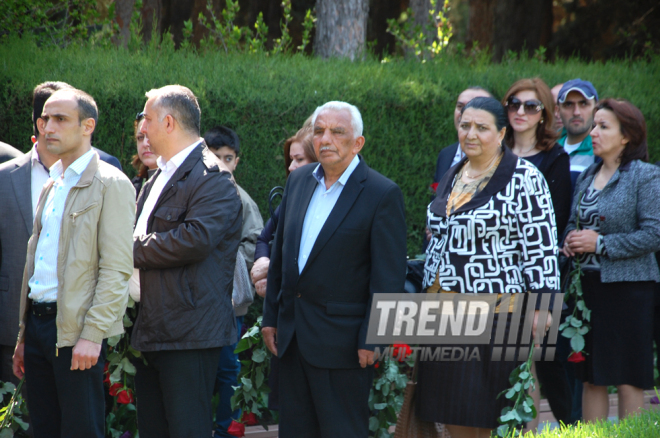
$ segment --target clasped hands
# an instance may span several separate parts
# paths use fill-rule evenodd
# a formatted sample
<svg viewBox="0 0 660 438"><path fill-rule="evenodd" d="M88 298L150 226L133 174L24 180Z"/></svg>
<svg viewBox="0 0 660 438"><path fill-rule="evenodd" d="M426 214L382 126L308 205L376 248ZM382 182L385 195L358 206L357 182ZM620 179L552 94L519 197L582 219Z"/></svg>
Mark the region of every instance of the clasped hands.
<svg viewBox="0 0 660 438"><path fill-rule="evenodd" d="M568 257L576 256L576 254L589 253L595 253L599 235L596 231L590 230L573 230L569 232L564 241L564 245L561 250L564 255Z"/></svg>
<svg viewBox="0 0 660 438"><path fill-rule="evenodd" d="M277 344L276 340L277 328L273 327L262 327L262 335L265 343L267 347L273 355L277 356ZM359 362L361 367L364 368L368 365L374 365L374 352L364 349L359 349L358 354Z"/></svg>

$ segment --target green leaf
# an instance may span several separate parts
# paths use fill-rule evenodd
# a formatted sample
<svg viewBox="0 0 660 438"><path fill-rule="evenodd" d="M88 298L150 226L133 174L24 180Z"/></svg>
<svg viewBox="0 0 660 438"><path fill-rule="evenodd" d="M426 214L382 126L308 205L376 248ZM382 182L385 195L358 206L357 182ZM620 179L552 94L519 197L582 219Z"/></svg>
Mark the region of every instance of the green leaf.
<svg viewBox="0 0 660 438"><path fill-rule="evenodd" d="M374 409L377 410L381 410L385 409L388 405L387 403L376 403L378 404L374 404Z"/></svg>
<svg viewBox="0 0 660 438"><path fill-rule="evenodd" d="M523 380L527 379L530 375L530 373L526 371L519 373L519 379Z"/></svg>
<svg viewBox="0 0 660 438"><path fill-rule="evenodd" d="M581 311L585 309L586 307L584 300L578 300L576 304L576 307Z"/></svg>
<svg viewBox="0 0 660 438"><path fill-rule="evenodd" d="M589 327L587 325L583 325L583 326L579 328L577 332L581 335L585 335L589 331Z"/></svg>
<svg viewBox="0 0 660 438"><path fill-rule="evenodd" d="M263 371L259 368L257 368L256 372L255 381L255 385L258 389L259 388L262 386L264 379L264 375Z"/></svg>
<svg viewBox="0 0 660 438"><path fill-rule="evenodd" d="M388 384L386 384L382 386L382 393L385 397L386 396L389 394L390 390L390 385Z"/></svg>
<svg viewBox="0 0 660 438"><path fill-rule="evenodd" d="M521 390L522 386L521 382L518 382L514 385L513 390L515 390L517 392L519 392Z"/></svg>
<svg viewBox="0 0 660 438"><path fill-rule="evenodd" d="M521 371L520 367L516 367L511 373L509 377L509 381L511 385L515 385L518 380L519 374L520 376Z"/></svg>
<svg viewBox="0 0 660 438"><path fill-rule="evenodd" d="M9 428L6 428L0 431L0 438L13 438L14 436L14 432L13 430Z"/></svg>
<svg viewBox="0 0 660 438"><path fill-rule="evenodd" d="M507 424L503 425L502 425L497 428L497 436L503 438L507 437L507 436L509 433L510 428L509 425L505 425Z"/></svg>
<svg viewBox="0 0 660 438"><path fill-rule="evenodd" d="M510 388L512 389L509 389L505 396L508 399L512 399L517 393L517 392L514 388Z"/></svg>
<svg viewBox="0 0 660 438"><path fill-rule="evenodd" d="M129 359L125 357L120 363L121 364L123 368L125 373L130 375L134 375L136 374L136 370L135 366L131 363Z"/></svg>
<svg viewBox="0 0 660 438"><path fill-rule="evenodd" d="M573 318L571 321L571 326L577 328L578 328L582 326L582 321L576 318Z"/></svg>
<svg viewBox="0 0 660 438"><path fill-rule="evenodd" d="M370 417L369 420L369 430L373 432L377 431L379 428L379 422L377 417Z"/></svg>
<svg viewBox="0 0 660 438"><path fill-rule="evenodd" d="M584 337L580 334L576 334L575 336L571 338L571 347L574 351L579 352L583 350L585 345Z"/></svg>
<svg viewBox="0 0 660 438"><path fill-rule="evenodd" d="M568 327L562 331L562 336L566 337L567 338L572 338L577 332L576 328L574 327Z"/></svg>
<svg viewBox="0 0 660 438"><path fill-rule="evenodd" d="M263 350L259 349L254 351L252 357L252 361L256 362L257 363L262 363L266 358L266 352Z"/></svg>
<svg viewBox="0 0 660 438"><path fill-rule="evenodd" d="M248 378L244 377L241 379L241 383L242 381L244 387L244 391L248 392L253 388L252 381Z"/></svg>
<svg viewBox="0 0 660 438"><path fill-rule="evenodd" d="M107 338L107 342L108 346L113 347L114 347L118 344L121 339L123 335L118 335Z"/></svg>

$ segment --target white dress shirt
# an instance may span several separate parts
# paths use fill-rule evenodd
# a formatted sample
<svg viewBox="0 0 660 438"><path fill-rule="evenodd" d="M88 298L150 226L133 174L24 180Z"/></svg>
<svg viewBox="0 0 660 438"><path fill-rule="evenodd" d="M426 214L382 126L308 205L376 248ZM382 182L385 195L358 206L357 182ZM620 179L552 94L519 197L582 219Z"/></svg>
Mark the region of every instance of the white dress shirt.
<svg viewBox="0 0 660 438"><path fill-rule="evenodd" d="M326 189L323 168L319 163L312 174L318 183L307 209L303 225L298 259L299 273L303 270L319 234L342 192L345 185L348 179L359 164L360 160L356 155L347 168L336 182L328 189Z"/></svg>
<svg viewBox="0 0 660 438"><path fill-rule="evenodd" d="M39 197L43 187L50 177L48 169L40 160L37 150L37 143L34 144L31 159L31 193L33 220L35 216Z"/></svg>
<svg viewBox="0 0 660 438"><path fill-rule="evenodd" d="M133 235L134 238L146 235L148 220L162 192L176 171L194 149L201 141L201 139L182 150L166 162L160 155L157 159L157 162L160 172L155 180L147 198L144 203L141 213L136 223ZM134 268L134 272L129 282L129 293L135 302L140 302L139 269Z"/></svg>
<svg viewBox="0 0 660 438"><path fill-rule="evenodd" d="M94 150L90 150L74 161L63 173L63 166L61 160L57 161L50 169L50 177L54 182L46 200L41 218L42 227L35 254L35 264L34 273L29 282L30 291L29 298L36 302L56 302L58 286L57 271L57 262L59 250L59 240L63 213L66 206L66 200L70 191L79 181L83 172L87 167L95 154Z"/></svg>

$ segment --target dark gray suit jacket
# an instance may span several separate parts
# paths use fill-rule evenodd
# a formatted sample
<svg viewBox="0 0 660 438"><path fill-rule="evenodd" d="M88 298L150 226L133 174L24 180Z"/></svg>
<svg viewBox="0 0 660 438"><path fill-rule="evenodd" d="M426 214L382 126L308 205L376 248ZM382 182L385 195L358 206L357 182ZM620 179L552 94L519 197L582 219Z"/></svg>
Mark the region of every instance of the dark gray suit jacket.
<svg viewBox="0 0 660 438"><path fill-rule="evenodd" d="M0 233L0 345L12 346L16 344L18 330L19 302L23 272L25 265L28 241L32 231L33 217L31 201L31 158L32 150L29 153L0 165Z"/></svg>
<svg viewBox="0 0 660 438"><path fill-rule="evenodd" d="M0 142L0 163L3 163L12 159L22 156L23 154L22 152L6 143Z"/></svg>

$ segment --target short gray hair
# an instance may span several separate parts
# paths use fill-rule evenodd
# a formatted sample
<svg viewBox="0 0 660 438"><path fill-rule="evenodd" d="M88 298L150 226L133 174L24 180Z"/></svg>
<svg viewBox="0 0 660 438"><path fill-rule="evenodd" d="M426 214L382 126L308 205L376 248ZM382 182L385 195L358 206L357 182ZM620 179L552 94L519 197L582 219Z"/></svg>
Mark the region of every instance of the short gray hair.
<svg viewBox="0 0 660 438"><path fill-rule="evenodd" d="M326 110L333 110L338 111L347 110L351 116L351 123L354 133L354 137L356 138L362 135L363 131L363 121L360 112L357 107L346 102L340 101L329 101L321 106L317 107L311 117L312 126L314 125L319 114Z"/></svg>
<svg viewBox="0 0 660 438"><path fill-rule="evenodd" d="M153 103L154 108L162 108L176 120L181 126L185 130L199 136L201 129L201 111L197 99L189 88L179 85L169 85L158 89L153 89L145 93L147 99L155 99Z"/></svg>

